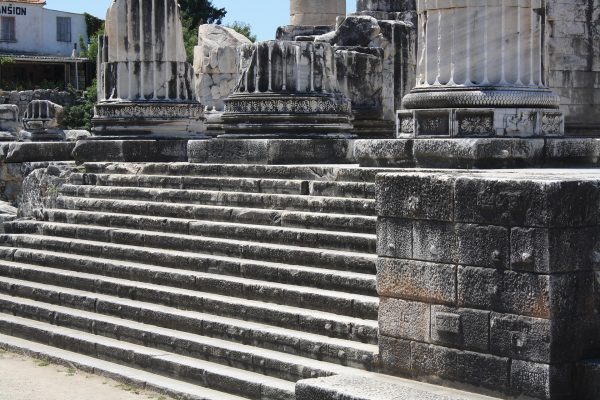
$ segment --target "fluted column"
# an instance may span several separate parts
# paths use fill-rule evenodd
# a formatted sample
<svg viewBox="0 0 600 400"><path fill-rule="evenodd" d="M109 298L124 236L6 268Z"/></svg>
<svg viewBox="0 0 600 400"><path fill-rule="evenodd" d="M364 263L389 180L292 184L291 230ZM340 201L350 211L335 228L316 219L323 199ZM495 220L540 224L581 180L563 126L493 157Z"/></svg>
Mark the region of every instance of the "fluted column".
<svg viewBox="0 0 600 400"><path fill-rule="evenodd" d="M145 135L190 137L203 130L202 122L204 118L203 106L195 100L193 86L193 67L188 63L183 38L183 30L177 0L113 0L107 14L105 34L99 38L98 67L98 100L93 121L95 133L99 135Z"/></svg>
<svg viewBox="0 0 600 400"><path fill-rule="evenodd" d="M481 108L508 109L558 109L560 99L547 88L543 70L544 48L544 9L542 0L418 0L417 7L419 22L419 49L416 86L402 101L405 109ZM548 115L537 114L533 111L517 111L510 115L506 111L499 119L497 111L494 123L479 130L486 133L495 125L496 134L501 133L500 119L504 121L505 132L530 135L545 133L541 122L549 119ZM555 133L563 132L561 115L561 122L557 124L557 118L552 117L552 125L560 127L551 131Z"/></svg>
<svg viewBox="0 0 600 400"><path fill-rule="evenodd" d="M330 25L335 25L337 17L346 15L346 0L290 0L290 25L302 26L305 25L309 26Z"/></svg>
<svg viewBox="0 0 600 400"><path fill-rule="evenodd" d="M352 127L350 122L351 108L349 99L339 91L334 50L330 44L317 42L267 41L252 44L243 49L247 56L242 62L244 70L234 93L225 100L225 111L223 115L225 132L231 134L274 134L306 136L336 134L349 131Z"/></svg>

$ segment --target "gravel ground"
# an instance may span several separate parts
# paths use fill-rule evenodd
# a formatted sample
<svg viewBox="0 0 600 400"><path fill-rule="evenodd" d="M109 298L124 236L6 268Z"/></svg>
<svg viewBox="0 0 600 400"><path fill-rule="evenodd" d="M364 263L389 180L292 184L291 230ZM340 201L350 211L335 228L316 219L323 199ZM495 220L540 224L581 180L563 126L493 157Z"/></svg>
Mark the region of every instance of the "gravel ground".
<svg viewBox="0 0 600 400"><path fill-rule="evenodd" d="M48 363L47 361L35 359L22 355L4 351L0 349L0 400L173 400L172 398L162 395L137 389L110 379L90 374L70 368Z"/></svg>

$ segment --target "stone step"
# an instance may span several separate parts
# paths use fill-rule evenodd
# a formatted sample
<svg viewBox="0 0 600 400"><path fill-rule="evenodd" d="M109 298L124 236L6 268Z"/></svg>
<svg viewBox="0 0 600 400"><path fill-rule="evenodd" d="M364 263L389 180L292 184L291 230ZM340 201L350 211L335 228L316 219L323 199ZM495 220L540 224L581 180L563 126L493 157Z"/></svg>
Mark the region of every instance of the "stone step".
<svg viewBox="0 0 600 400"><path fill-rule="evenodd" d="M292 382L236 368L173 353L168 351L154 349L97 335L5 314L0 314L0 328L3 333L70 351L116 363L120 363L151 372L166 375L214 390L258 400L267 399L294 399L295 384Z"/></svg>
<svg viewBox="0 0 600 400"><path fill-rule="evenodd" d="M59 223L40 221L21 220L8 222L4 226L5 232L17 234L37 234L78 239L156 248L186 251L256 260L335 269L364 273L375 273L377 256L372 254L275 244L228 239L135 230Z"/></svg>
<svg viewBox="0 0 600 400"><path fill-rule="evenodd" d="M77 197L129 200L139 200L169 203L186 203L218 206L255 208L275 210L287 210L309 212L348 214L354 214L372 216L376 216L375 200L365 199L313 196L254 193L169 189L161 189L130 187L100 186L74 185L66 184L59 189L62 195Z"/></svg>
<svg viewBox="0 0 600 400"><path fill-rule="evenodd" d="M22 353L32 357L73 368L89 373L108 377L137 388L151 390L171 397L192 400L245 400L245 398L228 394L159 375L92 357L86 356L36 342L26 340L12 336L0 334L0 348L7 351Z"/></svg>
<svg viewBox="0 0 600 400"><path fill-rule="evenodd" d="M170 306L134 300L98 293L10 278L0 276L0 293L13 296L124 319L176 330L263 348L363 369L374 369L378 361L378 346L374 344L364 343L355 340L366 340L366 335L376 338L376 327L354 326L349 322L346 327L347 336L354 340L335 338L291 329L283 322L284 327L249 321L248 316L242 315L247 319L239 319L193 311L184 310ZM326 326L326 332L335 327L331 321L320 320L315 323ZM314 322L305 320L306 325Z"/></svg>
<svg viewBox="0 0 600 400"><path fill-rule="evenodd" d="M103 212L79 211L52 209L45 209L44 214L44 220L51 222L79 224L151 231L170 232L181 234L234 239L252 241L337 250L344 250L371 253L376 253L376 235L327 231L321 230L317 231L307 229L275 227L259 225L224 222L202 221L190 219L143 216L138 215Z"/></svg>
<svg viewBox="0 0 600 400"><path fill-rule="evenodd" d="M376 233L376 216L334 214L330 213L309 213L294 211L248 208L186 204L179 204L159 202L76 197L60 196L56 200L57 207L72 210L108 212L161 217L181 218L199 220L216 221L296 228L372 234Z"/></svg>
<svg viewBox="0 0 600 400"><path fill-rule="evenodd" d="M33 264L36 265L141 282L218 294L227 293L228 296L316 310L367 319L376 319L379 301L377 296L366 296L294 285L275 283L250 279L174 269L120 261L107 261L92 257L65 255L28 249L11 249L4 249L4 260Z"/></svg>
<svg viewBox="0 0 600 400"><path fill-rule="evenodd" d="M380 168L362 168L357 165L267 165L245 164L210 164L188 163L112 163L86 163L82 165L88 173L123 174L192 176L223 177L238 177L267 179L289 179L319 181L360 182L373 183L378 173L390 172L390 169Z"/></svg>
<svg viewBox="0 0 600 400"><path fill-rule="evenodd" d="M44 267L15 262L0 260L0 276L17 279L66 287L78 290L129 298L141 301L165 305L174 305L182 309L235 318L241 318L256 322L291 328L317 334L344 339L359 339L373 344L377 343L377 321L352 317L333 313L233 297L184 289L168 287L147 283Z"/></svg>
<svg viewBox="0 0 600 400"><path fill-rule="evenodd" d="M45 257L60 257L56 262L66 263L71 256L77 262L92 257L104 260L107 268L114 263L123 263L123 260L145 264L199 272L209 272L213 274L232 276L265 281L296 285L301 282L303 286L353 293L359 295L376 296L376 281L374 275L295 265L248 260L204 254L117 244L33 235L8 235L2 238L4 245L18 248L24 252L29 249L31 253L31 260L43 259ZM2 254L13 250L0 248Z"/></svg>
<svg viewBox="0 0 600 400"><path fill-rule="evenodd" d="M301 379L356 373L355 369L331 363L262 348L156 326L99 314L0 294L0 312L20 317L43 322L152 348L162 350L234 367L294 382Z"/></svg>
<svg viewBox="0 0 600 400"><path fill-rule="evenodd" d="M155 188L172 189L223 191L295 195L337 197L364 198L373 199L375 195L375 183L361 182L313 181L309 180L287 179L240 178L232 177L208 177L190 176L114 174L74 173L70 178L72 184L107 186Z"/></svg>

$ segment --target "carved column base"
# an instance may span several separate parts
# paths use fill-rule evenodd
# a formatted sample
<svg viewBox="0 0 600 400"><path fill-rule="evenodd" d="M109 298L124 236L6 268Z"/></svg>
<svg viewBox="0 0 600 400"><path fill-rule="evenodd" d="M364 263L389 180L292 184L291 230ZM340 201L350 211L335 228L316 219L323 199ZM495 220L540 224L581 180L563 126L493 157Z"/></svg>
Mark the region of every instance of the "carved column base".
<svg viewBox="0 0 600 400"><path fill-rule="evenodd" d="M562 112L557 109L519 108L444 108L442 109L430 109L402 110L397 112L397 138L404 138L453 137L460 138L497 137L557 137L564 136L564 117Z"/></svg>
<svg viewBox="0 0 600 400"><path fill-rule="evenodd" d="M341 135L348 135L352 129L350 101L342 95L328 94L312 94L248 93L234 94L225 100L225 111L222 116L224 132L228 135L294 136L299 137Z"/></svg>
<svg viewBox="0 0 600 400"><path fill-rule="evenodd" d="M550 90L542 88L538 89L513 87L459 87L453 88L432 86L428 88L416 88L403 98L402 105L404 109L459 108L484 107L497 108L535 108L558 109L560 104L560 98Z"/></svg>
<svg viewBox="0 0 600 400"><path fill-rule="evenodd" d="M94 118L92 119L93 131L96 136L129 136L177 138L191 138L196 137L204 131L204 108L200 103L192 102L187 103L159 102L118 102L110 103L96 104Z"/></svg>

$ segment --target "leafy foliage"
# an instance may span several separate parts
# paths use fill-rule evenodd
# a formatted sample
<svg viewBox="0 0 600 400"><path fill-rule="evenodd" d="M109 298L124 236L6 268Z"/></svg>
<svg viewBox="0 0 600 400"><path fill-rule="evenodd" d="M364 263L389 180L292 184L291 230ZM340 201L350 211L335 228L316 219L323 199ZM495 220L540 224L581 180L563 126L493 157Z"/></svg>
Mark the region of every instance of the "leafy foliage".
<svg viewBox="0 0 600 400"><path fill-rule="evenodd" d="M227 27L232 29L248 38L251 42L256 42L257 38L256 35L252 34L250 25L246 23L238 21L234 21L232 24L226 25Z"/></svg>
<svg viewBox="0 0 600 400"><path fill-rule="evenodd" d="M65 107L62 125L67 129L82 129L91 130L91 123L94 113L94 106L97 100L97 83L95 78L93 82L78 99L75 104Z"/></svg>
<svg viewBox="0 0 600 400"><path fill-rule="evenodd" d="M85 22L86 22L87 37L90 38L96 34L100 29L103 29L104 25L104 21L90 14L86 13L84 13Z"/></svg>
<svg viewBox="0 0 600 400"><path fill-rule="evenodd" d="M221 24L227 12L224 8L218 8L214 7L211 0L179 0L183 29L184 43L189 63L193 63L193 54L194 48L197 44L197 30L200 24L211 23Z"/></svg>

